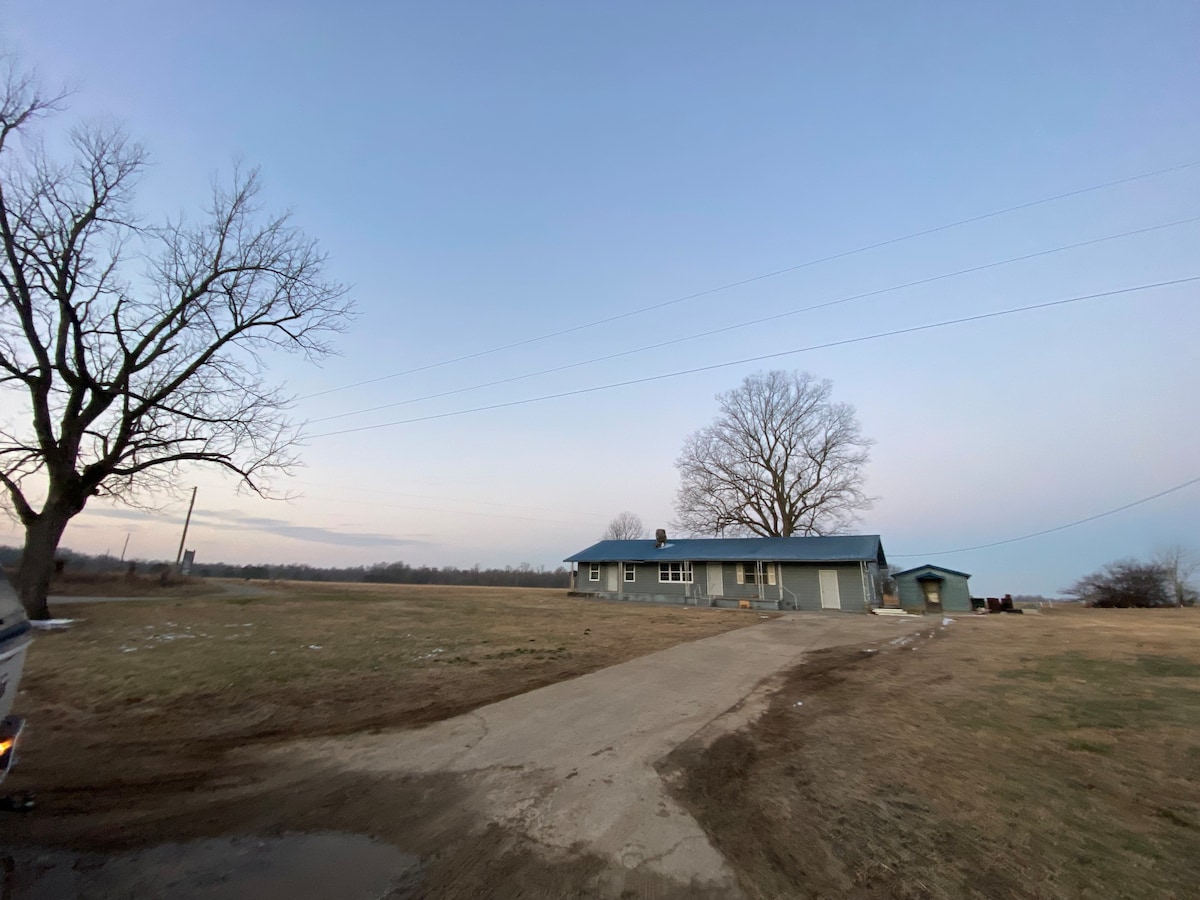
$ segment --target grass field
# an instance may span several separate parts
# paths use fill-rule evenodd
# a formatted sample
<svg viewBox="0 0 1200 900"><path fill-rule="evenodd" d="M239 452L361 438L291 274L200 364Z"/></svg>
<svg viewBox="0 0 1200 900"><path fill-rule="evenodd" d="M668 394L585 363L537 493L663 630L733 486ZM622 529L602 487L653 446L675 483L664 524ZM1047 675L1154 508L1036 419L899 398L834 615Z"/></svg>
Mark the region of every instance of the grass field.
<svg viewBox="0 0 1200 900"><path fill-rule="evenodd" d="M182 579L165 574L144 574L86 573L67 572L57 574L52 581L49 592L52 597L137 597L163 600L180 599L222 593L216 583L200 579ZM7 574L11 583L15 583L15 571L11 571Z"/></svg>
<svg viewBox="0 0 1200 900"><path fill-rule="evenodd" d="M69 629L39 634L29 654L18 708L30 720L20 763L10 784L51 797L71 795L77 803L104 804L109 786L129 801L138 786L158 792L201 781L225 751L253 742L411 726L455 715L475 707L676 644L760 622L759 614L585 601L551 590L290 583L259 587L232 582L224 596L127 603L62 604L54 614L78 619ZM222 590L212 584L188 590Z"/></svg>
<svg viewBox="0 0 1200 900"><path fill-rule="evenodd" d="M719 739L707 748L683 746L665 765L676 774L682 799L737 870L748 897L962 898L1188 898L1200 895L1200 610L1073 610L1044 615L965 617L948 628L868 654L856 650L825 651L795 670L764 716L749 729Z"/></svg>
<svg viewBox="0 0 1200 900"><path fill-rule="evenodd" d="M861 900L981 898L1192 898L1200 881L1200 610L1066 610L1016 616L962 617L944 629L936 618L917 637L818 652L786 675L761 718L708 744L688 742L659 763L661 772L736 872L747 898L857 898ZM357 834L387 835L430 798L456 797L453 780L395 779L319 770L226 751L313 734L344 734L417 725L678 643L759 622L759 613L571 600L562 591L301 584L256 587L232 583L223 595L151 602L63 605L57 614L80 618L69 630L37 636L17 706L30 720L22 760L5 787L39 791L40 809L9 830L14 842L86 849L237 833L245 827L301 831L335 828ZM475 836L464 842L487 873L513 862ZM519 861L525 867L549 866L534 854Z"/></svg>

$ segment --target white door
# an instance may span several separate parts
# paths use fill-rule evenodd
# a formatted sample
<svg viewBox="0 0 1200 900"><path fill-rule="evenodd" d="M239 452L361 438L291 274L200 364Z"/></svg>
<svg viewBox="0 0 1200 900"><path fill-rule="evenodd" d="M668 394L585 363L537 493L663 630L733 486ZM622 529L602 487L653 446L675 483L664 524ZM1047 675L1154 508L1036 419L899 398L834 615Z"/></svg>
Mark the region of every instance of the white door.
<svg viewBox="0 0 1200 900"><path fill-rule="evenodd" d="M607 591L616 593L618 587L618 576L621 565L617 563L610 563L605 566L607 578L606 577Z"/></svg>
<svg viewBox="0 0 1200 900"><path fill-rule="evenodd" d="M819 570L819 581L821 597L821 604L823 609L840 609L840 597L838 581L838 572L834 570Z"/></svg>
<svg viewBox="0 0 1200 900"><path fill-rule="evenodd" d="M708 597L723 597L724 593L723 588L723 567L721 563L717 562L711 562L707 564L707 573Z"/></svg>

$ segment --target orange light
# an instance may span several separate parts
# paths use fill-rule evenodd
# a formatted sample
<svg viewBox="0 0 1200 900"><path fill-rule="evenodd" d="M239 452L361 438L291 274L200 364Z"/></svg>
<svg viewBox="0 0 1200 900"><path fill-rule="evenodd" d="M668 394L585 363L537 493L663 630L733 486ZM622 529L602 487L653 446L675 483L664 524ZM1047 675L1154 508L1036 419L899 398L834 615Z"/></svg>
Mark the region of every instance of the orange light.
<svg viewBox="0 0 1200 900"><path fill-rule="evenodd" d="M8 753L14 744L14 739L5 739L0 741L0 757L1 757Z"/></svg>

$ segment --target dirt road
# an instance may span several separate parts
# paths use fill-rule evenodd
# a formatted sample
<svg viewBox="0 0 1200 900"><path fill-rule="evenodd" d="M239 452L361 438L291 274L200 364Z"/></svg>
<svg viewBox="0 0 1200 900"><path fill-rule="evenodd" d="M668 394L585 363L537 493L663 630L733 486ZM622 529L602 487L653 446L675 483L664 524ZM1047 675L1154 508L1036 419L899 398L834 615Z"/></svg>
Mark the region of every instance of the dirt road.
<svg viewBox="0 0 1200 900"><path fill-rule="evenodd" d="M542 848L588 854L607 862L597 882L614 895L660 879L688 887L688 894L735 895L734 876L693 819L671 797L655 770L655 763L702 728L734 728L752 714L756 701L771 692L764 680L795 663L806 652L833 646L861 646L905 634L929 623L916 619L884 619L863 616L792 614L751 629L744 629L676 647L586 676L546 687L417 731L311 742L279 749L279 758L320 760L344 770L377 774L468 775L467 802L485 822L526 836Z"/></svg>
<svg viewBox="0 0 1200 900"><path fill-rule="evenodd" d="M678 646L502 701L423 728L246 748L227 757L225 774L198 793L164 786L159 798L142 793L135 808L55 816L55 841L78 847L76 836L107 830L113 855L98 857L32 848L16 856L17 897L41 898L49 878L69 875L99 898L125 896L136 886L156 883L156 871L173 876L171 896L207 898L203 885L220 883L222 896L286 896L289 871L271 861L295 856L266 848L250 856L238 849L288 833L327 834L331 841L365 834L406 854L387 897L560 897L564 896L737 897L736 878L691 816L674 800L653 767L674 748L699 732L737 727L767 700L772 678L810 651L833 646L860 648L930 625L929 621L829 614L795 614ZM353 847L326 858L334 869L342 859L349 872L363 851ZM228 840L231 854L214 853L213 838ZM151 845L166 838L177 842L168 853ZM138 885L124 879L122 871L137 872Z"/></svg>

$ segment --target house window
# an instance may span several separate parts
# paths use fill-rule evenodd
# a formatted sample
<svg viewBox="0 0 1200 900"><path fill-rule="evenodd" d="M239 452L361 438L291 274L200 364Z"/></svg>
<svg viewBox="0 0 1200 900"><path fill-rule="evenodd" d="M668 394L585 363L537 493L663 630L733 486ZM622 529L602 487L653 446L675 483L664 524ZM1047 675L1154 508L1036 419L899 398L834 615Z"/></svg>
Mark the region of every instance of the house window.
<svg viewBox="0 0 1200 900"><path fill-rule="evenodd" d="M589 567L589 580L597 583L600 579L600 570L601 568L600 563L591 563Z"/></svg>
<svg viewBox="0 0 1200 900"><path fill-rule="evenodd" d="M659 564L659 582L671 582L692 583L693 579L691 562L667 562Z"/></svg>
<svg viewBox="0 0 1200 900"><path fill-rule="evenodd" d="M755 585L760 583L759 564L753 562L735 563L737 584ZM762 584L774 585L776 582L775 563L762 563L761 580Z"/></svg>
<svg viewBox="0 0 1200 900"><path fill-rule="evenodd" d="M636 582L636 565L627 563L628 564L624 564L624 582Z"/></svg>

